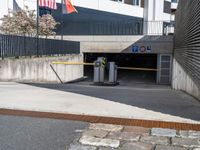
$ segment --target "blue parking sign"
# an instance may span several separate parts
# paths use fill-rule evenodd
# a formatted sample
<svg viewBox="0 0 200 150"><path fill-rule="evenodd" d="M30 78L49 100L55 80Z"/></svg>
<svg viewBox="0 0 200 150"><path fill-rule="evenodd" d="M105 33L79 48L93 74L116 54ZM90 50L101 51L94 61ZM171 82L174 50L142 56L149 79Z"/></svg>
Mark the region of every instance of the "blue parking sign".
<svg viewBox="0 0 200 150"><path fill-rule="evenodd" d="M132 48L132 52L134 53L138 53L139 49L139 46L137 46L133 45Z"/></svg>

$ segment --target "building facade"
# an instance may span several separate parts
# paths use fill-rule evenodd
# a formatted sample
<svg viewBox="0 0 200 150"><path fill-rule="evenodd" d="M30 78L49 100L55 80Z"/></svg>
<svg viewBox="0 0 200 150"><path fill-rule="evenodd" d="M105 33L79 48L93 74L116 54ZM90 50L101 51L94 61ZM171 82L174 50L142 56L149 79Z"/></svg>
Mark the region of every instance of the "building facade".
<svg viewBox="0 0 200 150"><path fill-rule="evenodd" d="M117 62L119 66L130 65L129 67L141 67L158 69L157 73L153 73L155 82L162 84L171 84L172 66L173 40L174 24L174 15L177 5L177 1L165 0L86 0L72 0L79 13L69 14L63 14L62 6L59 0L57 2L58 6L58 10L50 10L46 8L40 8L40 15L50 12L61 25L56 30L57 34L56 38L67 40L78 41L81 43L81 52L86 61L92 60L94 57L105 56L109 59ZM36 9L36 0L15 0L22 9L26 4L31 9ZM6 6L9 8L13 9L13 0L9 0ZM119 60L128 60L125 64ZM143 76L147 76L148 72L145 72Z"/></svg>
<svg viewBox="0 0 200 150"><path fill-rule="evenodd" d="M173 84L172 84L175 89L177 89L185 91L194 96L200 99L200 37L199 39L200 33L200 29L199 31L200 24L199 19L200 21L200 1L198 0L189 1L187 0L180 0L178 8L176 15L175 45L174 56L173 78Z"/></svg>
<svg viewBox="0 0 200 150"><path fill-rule="evenodd" d="M58 30L58 34L59 33L70 35L132 35L142 35L146 34L151 35L166 34L173 33L173 27L172 29L176 9L177 7L177 0L114 0L72 0L73 4L76 6L79 13L70 15L62 15L61 6L61 0L56 0L59 7L57 11L52 11L46 8L40 8L40 14L50 12L55 16L59 22L64 22L64 29L61 30L61 26ZM9 0L5 1L2 1L2 7L0 11L0 18L2 18L4 14L7 14L9 10L15 9L17 3L20 8L24 8L24 6L28 6L31 9L36 9L36 0Z"/></svg>

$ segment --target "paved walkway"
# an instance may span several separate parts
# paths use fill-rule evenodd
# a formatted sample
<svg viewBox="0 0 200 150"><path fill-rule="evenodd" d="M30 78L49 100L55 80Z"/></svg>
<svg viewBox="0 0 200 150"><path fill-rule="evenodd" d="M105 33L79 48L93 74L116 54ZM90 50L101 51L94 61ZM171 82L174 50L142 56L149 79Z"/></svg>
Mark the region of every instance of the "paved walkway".
<svg viewBox="0 0 200 150"><path fill-rule="evenodd" d="M0 82L0 108L35 111L44 112L48 112L63 113L85 115L105 116L126 118L137 119L152 120L163 121L178 122L187 123L200 124L200 121L177 115L173 115L169 113L163 113L162 111L158 111L151 109L149 109L135 105L123 104L123 102L117 102L109 100L102 98L98 98L93 96L85 95L81 94L81 89L72 89L77 91L77 93L73 91L63 91L37 87L23 84L9 82ZM199 103L193 101L188 104L184 98L183 103L185 107L187 106L194 110L200 107ZM113 88L102 88L106 94L113 95ZM82 87L82 91L88 91L87 87ZM160 92L162 98L162 91L167 90L162 88ZM146 97L146 105L148 105L148 97ZM128 95L134 91L127 92L127 97ZM93 88L97 93L98 89ZM185 111L185 109L181 108L181 111ZM138 97L132 97L133 100ZM149 90L147 90L143 93L147 92L147 94ZM121 88L118 92L123 89ZM99 92L102 93L101 89ZM193 114L192 110L190 113ZM125 88L127 90L131 90L126 88ZM195 103L192 105L190 104Z"/></svg>
<svg viewBox="0 0 200 150"><path fill-rule="evenodd" d="M0 115L0 150L66 150L66 146L69 146L77 136L76 130L84 130L87 126L88 128L88 123L75 121L62 120L52 119L41 118L29 117L24 117L12 116Z"/></svg>
<svg viewBox="0 0 200 150"><path fill-rule="evenodd" d="M71 150L200 150L200 132L194 131L179 131L171 129L153 128L150 129L148 128L129 126L122 126L106 124L90 124L90 126L84 130L79 130L80 133L71 145L66 149Z"/></svg>

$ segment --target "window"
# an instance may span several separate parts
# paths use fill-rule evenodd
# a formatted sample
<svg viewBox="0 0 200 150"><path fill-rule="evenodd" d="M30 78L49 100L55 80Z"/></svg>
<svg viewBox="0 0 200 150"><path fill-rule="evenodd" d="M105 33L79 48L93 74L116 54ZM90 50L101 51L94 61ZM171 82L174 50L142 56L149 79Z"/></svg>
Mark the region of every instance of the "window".
<svg viewBox="0 0 200 150"><path fill-rule="evenodd" d="M141 2L141 0L112 0L112 1L121 2L121 3L130 4L130 5L140 6L141 4L144 4L144 0L142 0L142 2ZM142 3L143 2L143 3Z"/></svg>
<svg viewBox="0 0 200 150"><path fill-rule="evenodd" d="M171 12L171 3L167 1L164 1L164 13L166 13L170 14Z"/></svg>
<svg viewBox="0 0 200 150"><path fill-rule="evenodd" d="M113 1L120 2L124 2L124 0L111 0Z"/></svg>
<svg viewBox="0 0 200 150"><path fill-rule="evenodd" d="M133 0L133 5L139 6L140 4L140 0Z"/></svg>
<svg viewBox="0 0 200 150"><path fill-rule="evenodd" d="M171 0L172 3L178 3L178 0Z"/></svg>

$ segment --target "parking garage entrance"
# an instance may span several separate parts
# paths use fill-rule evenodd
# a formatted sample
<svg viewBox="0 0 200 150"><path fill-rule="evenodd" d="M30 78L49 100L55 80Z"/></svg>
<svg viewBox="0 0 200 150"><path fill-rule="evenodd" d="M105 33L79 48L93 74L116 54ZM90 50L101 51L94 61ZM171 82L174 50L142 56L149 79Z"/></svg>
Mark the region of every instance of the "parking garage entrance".
<svg viewBox="0 0 200 150"><path fill-rule="evenodd" d="M137 68L142 68L157 69L157 64L158 58L157 54L139 54L121 53L84 53L84 61L90 63L94 62L99 57L103 57L107 58L107 62L109 62L114 61L118 67ZM126 69L118 69L118 80L120 83L121 84L132 84L139 83L156 84L157 80L157 71L136 70L131 70L124 68ZM85 66L84 69L84 75L88 77L88 79L93 79L93 66ZM105 75L105 79L109 78L108 77L108 70L107 70Z"/></svg>
<svg viewBox="0 0 200 150"><path fill-rule="evenodd" d="M118 67L117 79L120 81L120 84L133 84L137 83L154 84L162 84L169 85L171 84L172 68L172 55L170 54L151 54L147 53L143 54L139 53L135 54L127 53L84 53L84 61L89 63L93 63L99 57L103 57L107 58L107 62L115 62ZM84 75L88 77L88 80L93 80L93 66L85 66L84 69ZM108 70L106 70L105 75L105 79L108 79ZM140 69L139 70L129 69L130 68L144 68L144 70ZM125 67L125 69L122 68Z"/></svg>

